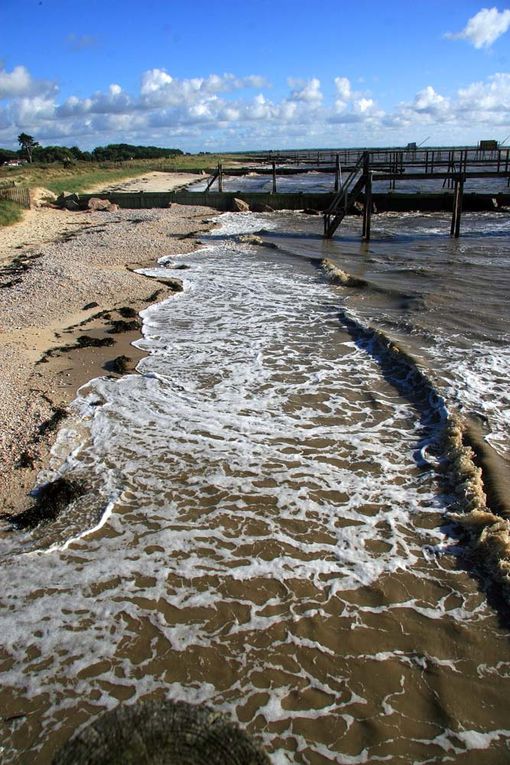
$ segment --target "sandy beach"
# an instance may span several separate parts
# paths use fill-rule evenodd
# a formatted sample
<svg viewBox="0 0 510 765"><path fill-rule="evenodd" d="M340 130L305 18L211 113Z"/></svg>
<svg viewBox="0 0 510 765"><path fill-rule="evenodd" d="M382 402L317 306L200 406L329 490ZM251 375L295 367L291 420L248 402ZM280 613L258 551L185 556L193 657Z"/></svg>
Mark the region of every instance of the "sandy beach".
<svg viewBox="0 0 510 765"><path fill-rule="evenodd" d="M190 252L198 245L194 235L209 229L212 212L209 208L173 206L166 210L121 210L114 212L71 212L42 207L28 210L20 223L2 230L0 242L0 360L4 382L0 389L0 455L1 459L0 494L2 513L16 513L32 503L27 494L35 485L38 472L43 466L59 425L66 417L66 408L75 396L77 389L93 377L133 370L141 353L130 344L141 335L138 312L151 303L164 299L179 289L180 270L175 270L175 283L168 284L134 273L134 269L154 265L160 257ZM153 190L175 188L197 178L188 174L153 173L124 182L122 188ZM121 364L114 361L123 356Z"/></svg>

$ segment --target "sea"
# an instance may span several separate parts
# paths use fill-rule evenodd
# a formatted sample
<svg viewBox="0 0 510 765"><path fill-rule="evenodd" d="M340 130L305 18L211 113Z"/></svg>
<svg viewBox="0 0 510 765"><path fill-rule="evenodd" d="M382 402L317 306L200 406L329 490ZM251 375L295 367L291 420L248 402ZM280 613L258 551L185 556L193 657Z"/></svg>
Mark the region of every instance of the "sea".
<svg viewBox="0 0 510 765"><path fill-rule="evenodd" d="M146 353L135 374L94 379L80 389L39 483L61 476L86 483L88 491L55 520L34 530L0 534L0 759L2 763L47 763L74 731L116 705L151 699L182 700L223 711L264 746L273 763L415 763L499 764L510 761L510 670L507 495L510 454L510 215L502 211L463 214L461 238L450 239L448 213L389 213L373 216L371 242L361 242L361 219L346 217L332 240L322 239L322 217L284 211L215 214L215 225L192 255L166 255L146 276L180 276L184 291L143 311L143 337L135 344ZM332 180L311 176L283 181L290 188L315 188ZM234 190L251 179L228 180Z"/></svg>

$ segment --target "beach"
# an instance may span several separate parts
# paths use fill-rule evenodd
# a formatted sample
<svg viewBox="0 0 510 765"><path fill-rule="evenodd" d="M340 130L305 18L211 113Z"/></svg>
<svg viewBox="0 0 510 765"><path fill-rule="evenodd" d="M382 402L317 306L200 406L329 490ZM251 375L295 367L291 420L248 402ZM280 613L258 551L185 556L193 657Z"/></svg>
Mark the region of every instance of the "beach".
<svg viewBox="0 0 510 765"><path fill-rule="evenodd" d="M2 632L0 683L2 755L6 763L51 762L56 751L80 726L119 704L158 699L205 703L233 718L266 747L275 765L370 761L500 763L508 755L508 527L504 482L508 460L508 232L508 217L467 212L459 241L448 237L448 214L383 214L374 216L371 243L360 242L358 217L347 218L333 240L322 239L322 218L295 211L218 213L202 207L166 209L62 214L63 235L23 250L18 272L4 273L5 355L18 382L5 408L11 423L10 450L24 467L13 469L9 502L33 487L63 485L70 491L52 515L51 502L41 501L25 526L6 523L0 535Z"/></svg>
<svg viewBox="0 0 510 765"><path fill-rule="evenodd" d="M130 344L141 335L138 328L130 329L127 321L119 332L121 316L115 310L129 308L137 312L152 302L164 299L178 288L135 273L135 269L154 265L159 257L190 252L197 246L193 235L210 228L211 211L207 208L174 206L168 210L97 212L72 212L39 206L27 211L20 223L2 230L0 245L0 361L4 383L0 391L1 454L0 501L4 513L17 513L32 502L27 493L33 488L39 471L46 460L58 426L65 415L65 408L75 397L77 389L93 377L110 373L104 365L120 356L127 356L131 369L143 354ZM179 187L197 178L189 174L152 173L114 186L132 190L158 190ZM83 335L113 344L74 347ZM105 187L89 190L95 193L109 188ZM118 322L112 335L112 321Z"/></svg>

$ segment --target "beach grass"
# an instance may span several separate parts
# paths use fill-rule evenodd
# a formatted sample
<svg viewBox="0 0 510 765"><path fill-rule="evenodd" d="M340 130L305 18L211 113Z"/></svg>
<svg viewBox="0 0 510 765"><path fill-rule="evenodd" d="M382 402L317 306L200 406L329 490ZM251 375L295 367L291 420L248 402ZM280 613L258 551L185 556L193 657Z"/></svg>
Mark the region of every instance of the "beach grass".
<svg viewBox="0 0 510 765"><path fill-rule="evenodd" d="M23 211L22 207L14 202L4 199L0 199L0 226L9 226L21 220L23 216Z"/></svg>
<svg viewBox="0 0 510 765"><path fill-rule="evenodd" d="M32 187L42 187L59 194L64 191L76 193L84 191L100 184L109 184L153 171L172 172L213 172L221 161L226 167L242 163L244 158L240 155L208 155L184 155L165 159L141 160L101 163L77 162L65 168L61 163L24 165L16 168L0 168L0 184L4 181L13 181L18 185Z"/></svg>

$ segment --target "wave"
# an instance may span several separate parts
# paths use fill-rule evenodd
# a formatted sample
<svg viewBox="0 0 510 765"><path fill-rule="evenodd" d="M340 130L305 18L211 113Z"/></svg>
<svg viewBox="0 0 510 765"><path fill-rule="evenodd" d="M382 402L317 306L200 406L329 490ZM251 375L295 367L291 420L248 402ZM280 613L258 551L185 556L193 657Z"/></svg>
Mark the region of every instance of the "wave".
<svg viewBox="0 0 510 765"><path fill-rule="evenodd" d="M420 367L419 362L406 350L380 330L363 324L349 309L340 309L340 318L355 342L363 347L379 364L384 377L419 411L426 434L415 456L418 465L435 465L427 454L433 453L441 476L448 489L449 502L446 517L457 524L465 533L468 550L475 565L501 589L506 601L510 604L510 507L502 480L503 467L497 453L485 440L480 425L472 418L464 417L447 405L430 378ZM331 282L344 287L368 287L368 282L353 277L328 260L322 260L321 265Z"/></svg>
<svg viewBox="0 0 510 765"><path fill-rule="evenodd" d="M410 306L412 304L415 308L423 306L423 295L409 293L390 287L383 286L376 283L353 275L343 270L330 259L324 259L320 261L320 265L328 277L332 284L343 287L356 288L382 294L394 301L400 301L402 305Z"/></svg>

